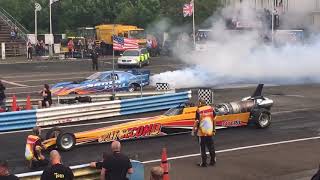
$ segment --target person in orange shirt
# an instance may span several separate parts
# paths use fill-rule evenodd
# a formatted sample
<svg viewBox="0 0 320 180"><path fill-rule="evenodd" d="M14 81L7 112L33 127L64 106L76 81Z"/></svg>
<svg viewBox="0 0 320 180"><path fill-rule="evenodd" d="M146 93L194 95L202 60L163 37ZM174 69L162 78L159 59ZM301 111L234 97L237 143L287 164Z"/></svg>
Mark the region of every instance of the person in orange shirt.
<svg viewBox="0 0 320 180"><path fill-rule="evenodd" d="M43 145L42 144L41 133L42 129L39 127L34 127L33 130L33 134L28 136L25 150L25 157L28 163L29 168L33 169L35 168L36 169L42 167L47 166L49 162L42 153L45 149Z"/></svg>
<svg viewBox="0 0 320 180"><path fill-rule="evenodd" d="M216 131L215 128L215 120L214 122L215 114L213 109L211 106L205 105L204 101L200 100L196 114L196 117L192 132L192 136L197 135L199 140L200 148L201 152L202 162L198 164L201 167L206 167L207 165L207 161L206 148L208 149L211 159L209 165L214 166L216 162L215 149L213 137L214 137Z"/></svg>

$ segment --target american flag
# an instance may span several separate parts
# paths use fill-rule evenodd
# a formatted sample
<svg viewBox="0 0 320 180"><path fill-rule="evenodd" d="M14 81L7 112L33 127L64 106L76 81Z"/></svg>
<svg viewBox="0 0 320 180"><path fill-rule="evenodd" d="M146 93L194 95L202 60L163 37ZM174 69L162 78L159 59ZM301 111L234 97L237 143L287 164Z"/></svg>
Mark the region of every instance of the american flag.
<svg viewBox="0 0 320 180"><path fill-rule="evenodd" d="M139 47L138 41L139 40L135 39L126 38L118 36L113 36L113 50L122 51L124 51L128 49L138 49Z"/></svg>
<svg viewBox="0 0 320 180"><path fill-rule="evenodd" d="M191 16L193 13L194 0L190 0L192 1L189 3L184 4L183 9L183 15L184 17L189 16Z"/></svg>

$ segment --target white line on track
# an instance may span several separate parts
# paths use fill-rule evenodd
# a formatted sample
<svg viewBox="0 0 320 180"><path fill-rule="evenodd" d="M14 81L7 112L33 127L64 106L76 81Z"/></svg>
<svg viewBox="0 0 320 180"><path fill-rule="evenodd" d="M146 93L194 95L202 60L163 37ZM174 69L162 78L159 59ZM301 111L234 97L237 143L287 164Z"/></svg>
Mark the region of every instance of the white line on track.
<svg viewBox="0 0 320 180"><path fill-rule="evenodd" d="M71 75L88 74L92 74L95 72L91 72L87 71L88 72L76 72L70 73L56 72L53 74L48 74L41 72L38 73L40 74L34 74L34 73L30 75L30 73L23 75L23 74L8 76L4 76L1 78L7 79L14 78L18 78L33 77L50 76L56 76L54 77L59 76Z"/></svg>
<svg viewBox="0 0 320 180"><path fill-rule="evenodd" d="M18 82L31 82L46 81L50 81L55 80L53 81L61 80L76 79L82 79L87 77L85 76L79 76L77 77L60 78L48 79L37 79L29 80L15 81Z"/></svg>
<svg viewBox="0 0 320 180"><path fill-rule="evenodd" d="M239 147L228 149L227 149L216 151L216 153L223 153L236 151L250 149L263 147L267 147L269 146L285 144L299 142L305 141L314 140L320 139L320 136L317 136L313 137L299 139L296 139L284 141L275 142L271 143L260 144L247 146ZM200 153L196 153L196 154L183 155L181 156L169 157L168 160L172 160L188 158L193 157L200 156ZM142 162L143 164L147 164L152 163L159 162L162 160L160 159L154 159L156 160L151 160Z"/></svg>
<svg viewBox="0 0 320 180"><path fill-rule="evenodd" d="M24 87L28 87L28 85L20 84L15 82L7 81L2 79L1 81L5 83L17 86Z"/></svg>

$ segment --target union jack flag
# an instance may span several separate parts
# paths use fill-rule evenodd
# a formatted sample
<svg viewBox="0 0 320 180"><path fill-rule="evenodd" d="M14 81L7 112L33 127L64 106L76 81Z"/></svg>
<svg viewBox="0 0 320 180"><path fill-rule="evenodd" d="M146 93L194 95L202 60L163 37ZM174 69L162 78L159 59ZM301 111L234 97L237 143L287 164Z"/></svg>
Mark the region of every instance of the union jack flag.
<svg viewBox="0 0 320 180"><path fill-rule="evenodd" d="M139 47L138 41L139 40L135 39L126 38L118 36L113 36L113 50L122 51L124 51L128 49L138 49Z"/></svg>
<svg viewBox="0 0 320 180"><path fill-rule="evenodd" d="M193 12L194 0L190 0L192 1L189 3L184 4L183 9L183 15L184 17L188 16L192 16Z"/></svg>

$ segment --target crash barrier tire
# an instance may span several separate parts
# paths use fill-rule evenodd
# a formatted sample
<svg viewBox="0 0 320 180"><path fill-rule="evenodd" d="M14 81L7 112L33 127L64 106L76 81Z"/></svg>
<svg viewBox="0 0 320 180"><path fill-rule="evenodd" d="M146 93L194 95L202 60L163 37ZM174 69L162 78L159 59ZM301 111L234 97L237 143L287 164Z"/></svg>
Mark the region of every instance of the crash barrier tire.
<svg viewBox="0 0 320 180"><path fill-rule="evenodd" d="M84 164L82 165L72 166L70 167L75 175L74 180L77 180L100 179L100 170L93 168L90 167L90 164ZM134 173L129 176L129 180L143 180L144 178L144 166L142 162L134 160L131 160L132 165L134 170ZM20 174L17 174L20 180L39 180L42 173L42 171L38 171L34 172Z"/></svg>
<svg viewBox="0 0 320 180"><path fill-rule="evenodd" d="M255 125L259 128L266 128L270 126L271 122L271 114L269 110L262 108L260 109L254 109L252 113L252 119L255 123Z"/></svg>
<svg viewBox="0 0 320 180"><path fill-rule="evenodd" d="M62 133L58 135L56 142L58 149L62 150L63 151L68 151L72 149L75 145L76 143L76 139L74 134L72 133Z"/></svg>
<svg viewBox="0 0 320 180"><path fill-rule="evenodd" d="M156 90L159 91L166 91L170 90L169 84L167 83L156 83Z"/></svg>
<svg viewBox="0 0 320 180"><path fill-rule="evenodd" d="M203 101L207 104L205 105L212 105L213 103L214 94L212 93L214 93L212 89L204 88L202 88L198 90L198 101L202 100Z"/></svg>
<svg viewBox="0 0 320 180"><path fill-rule="evenodd" d="M178 106L179 104L188 102L191 97L191 91L186 91L188 92L172 93L165 94L163 95L146 97L130 99L91 103L83 104L79 104L67 106L55 107L44 109L33 110L27 111L9 112L0 114L0 131L6 131L23 129L27 129L31 128L35 126L49 126L67 123L111 117L125 115L148 112L163 110L166 110Z"/></svg>
<svg viewBox="0 0 320 180"><path fill-rule="evenodd" d="M36 124L37 119L36 114L36 110L25 110L27 111L22 111L10 112L0 113L0 132L3 131L7 131L21 129L28 129L34 127Z"/></svg>

